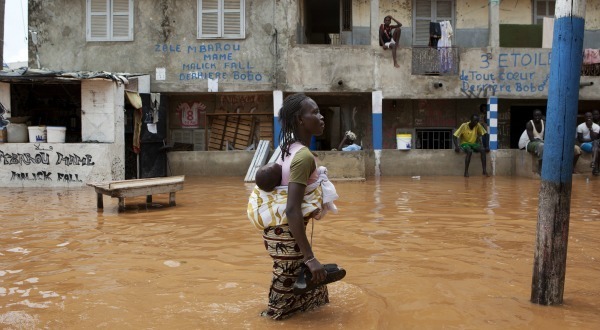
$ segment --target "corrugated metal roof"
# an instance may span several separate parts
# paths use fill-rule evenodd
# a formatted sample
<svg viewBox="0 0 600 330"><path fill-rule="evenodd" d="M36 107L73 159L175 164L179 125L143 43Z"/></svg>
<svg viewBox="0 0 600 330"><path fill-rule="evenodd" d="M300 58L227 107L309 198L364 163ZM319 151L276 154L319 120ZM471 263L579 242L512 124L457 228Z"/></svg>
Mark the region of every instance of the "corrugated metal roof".
<svg viewBox="0 0 600 330"><path fill-rule="evenodd" d="M27 83L31 82L48 83L77 83L85 79L109 79L115 81L119 81L125 84L129 83L127 78L144 75L142 74L120 73L114 73L103 71L56 71L41 69L35 69L24 67L18 69L5 71L0 71L0 82L17 83Z"/></svg>

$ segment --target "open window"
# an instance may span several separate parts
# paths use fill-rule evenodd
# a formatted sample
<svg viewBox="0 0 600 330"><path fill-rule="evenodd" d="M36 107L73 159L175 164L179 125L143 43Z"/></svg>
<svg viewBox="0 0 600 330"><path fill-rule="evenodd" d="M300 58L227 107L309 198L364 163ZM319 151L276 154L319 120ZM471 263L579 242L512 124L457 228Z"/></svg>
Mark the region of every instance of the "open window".
<svg viewBox="0 0 600 330"><path fill-rule="evenodd" d="M353 12L364 13L370 13L370 6L369 2L360 2L349 0L305 0L300 3L301 18L299 23L301 32L299 36L299 44L306 44L352 45L370 45L370 18L353 16Z"/></svg>

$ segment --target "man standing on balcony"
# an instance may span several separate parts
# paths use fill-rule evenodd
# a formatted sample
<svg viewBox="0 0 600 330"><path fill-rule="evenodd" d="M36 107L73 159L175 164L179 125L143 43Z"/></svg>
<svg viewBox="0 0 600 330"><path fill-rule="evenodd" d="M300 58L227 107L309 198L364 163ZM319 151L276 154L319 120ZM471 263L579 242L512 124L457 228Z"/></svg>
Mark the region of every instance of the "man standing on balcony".
<svg viewBox="0 0 600 330"><path fill-rule="evenodd" d="M398 68L399 66L397 62L397 48L399 44L399 40L401 33L401 28L402 24L394 18L389 15L384 18L384 23L380 25L379 32L379 40L380 46L382 46L384 50L391 49L392 51L393 62L395 67ZM395 26L390 24L392 20L397 23Z"/></svg>
<svg viewBox="0 0 600 330"><path fill-rule="evenodd" d="M479 152L481 155L481 159L484 176L488 176L486 164L486 151L489 151L489 147L484 147L479 143L480 137L483 137L487 132L479 122L479 117L477 114L473 114L469 122L464 123L454 132L453 140L456 152L460 152L461 148L466 154L464 176L469 178L468 170L471 158L473 152Z"/></svg>

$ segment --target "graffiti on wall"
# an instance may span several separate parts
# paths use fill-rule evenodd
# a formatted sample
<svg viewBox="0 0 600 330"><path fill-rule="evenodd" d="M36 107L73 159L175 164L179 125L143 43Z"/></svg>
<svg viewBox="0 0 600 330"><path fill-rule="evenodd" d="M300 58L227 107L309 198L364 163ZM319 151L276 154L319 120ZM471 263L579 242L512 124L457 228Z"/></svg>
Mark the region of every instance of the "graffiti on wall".
<svg viewBox="0 0 600 330"><path fill-rule="evenodd" d="M240 43L224 43L216 42L214 43L206 43L199 45L163 44L156 44L154 47L154 53L180 54L184 55L188 60L181 62L180 71L175 73L177 76L176 80L185 81L216 79L222 81L245 82L263 82L267 81L268 77L262 73L257 71L250 61L239 59L239 55L242 54Z"/></svg>
<svg viewBox="0 0 600 330"><path fill-rule="evenodd" d="M68 182L82 182L80 175L83 177L83 173L77 173L81 167L93 167L95 164L91 155L87 154L80 155L75 153L69 154L64 154L60 152L53 152L49 149L42 149L43 151L15 153L16 152L6 152L0 149L0 165L9 167L10 179L12 181L45 181ZM31 171L23 171L24 168L31 167ZM13 170L10 167L18 167L20 170ZM44 166L45 170L39 170L40 166ZM51 170L55 166L61 170ZM65 173L67 168L70 173ZM41 150L37 147L36 150Z"/></svg>
<svg viewBox="0 0 600 330"><path fill-rule="evenodd" d="M461 91L469 97L483 98L500 94L504 95L508 94L529 95L547 92L551 58L551 53L542 51L521 52L513 51L514 52L500 53L495 57L490 53L481 53L479 65L476 69L466 70L462 70L460 75L461 85Z"/></svg>

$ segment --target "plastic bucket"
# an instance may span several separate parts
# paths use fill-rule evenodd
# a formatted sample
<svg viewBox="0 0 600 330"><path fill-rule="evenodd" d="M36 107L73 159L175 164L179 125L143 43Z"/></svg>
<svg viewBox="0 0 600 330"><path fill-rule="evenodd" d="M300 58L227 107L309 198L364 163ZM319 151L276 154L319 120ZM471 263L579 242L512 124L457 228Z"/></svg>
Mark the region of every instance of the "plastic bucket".
<svg viewBox="0 0 600 330"><path fill-rule="evenodd" d="M28 127L29 137L29 142L47 142L47 135L46 126L30 126Z"/></svg>
<svg viewBox="0 0 600 330"><path fill-rule="evenodd" d="M48 126L47 129L47 142L50 143L54 142L55 143L65 143L66 127L62 127Z"/></svg>
<svg viewBox="0 0 600 330"><path fill-rule="evenodd" d="M8 134L7 138L8 142L13 143L24 143L28 142L28 132L27 125L25 124L18 124L12 123L7 126L7 134Z"/></svg>
<svg viewBox="0 0 600 330"><path fill-rule="evenodd" d="M400 150L409 150L411 149L411 145L412 135L410 134L398 134L396 135L397 143L397 149Z"/></svg>

